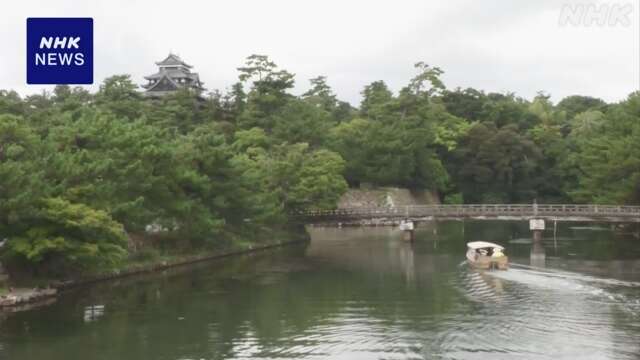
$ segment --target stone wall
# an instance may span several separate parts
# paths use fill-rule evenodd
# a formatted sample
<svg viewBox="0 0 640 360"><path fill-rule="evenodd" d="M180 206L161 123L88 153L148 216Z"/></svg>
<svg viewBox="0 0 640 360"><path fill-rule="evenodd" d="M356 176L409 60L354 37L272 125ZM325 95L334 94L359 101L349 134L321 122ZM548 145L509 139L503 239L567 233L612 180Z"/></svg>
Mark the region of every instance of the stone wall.
<svg viewBox="0 0 640 360"><path fill-rule="evenodd" d="M341 198L338 204L338 208L369 207L383 207L413 205L425 205L440 204L439 200L435 193L425 190L410 190L402 188L390 187L377 187L371 188L349 189Z"/></svg>

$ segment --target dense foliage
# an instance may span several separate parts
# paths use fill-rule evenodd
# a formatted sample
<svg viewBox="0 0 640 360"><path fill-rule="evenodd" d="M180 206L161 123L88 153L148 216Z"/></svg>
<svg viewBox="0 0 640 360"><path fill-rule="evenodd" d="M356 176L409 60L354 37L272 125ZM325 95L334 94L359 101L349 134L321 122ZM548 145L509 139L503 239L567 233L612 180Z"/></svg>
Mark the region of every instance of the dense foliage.
<svg viewBox="0 0 640 360"><path fill-rule="evenodd" d="M447 89L441 80L442 70L423 63L416 64L416 76L395 95L382 80L366 86L358 109L337 98L323 75L312 79L310 89L299 96L293 96L294 74L280 68L266 56L252 55L239 70L239 81L225 93L214 91L204 97L185 90L159 99L146 99L127 75L111 76L94 95L79 87L58 86L51 92L21 98L15 91L0 91L0 239L8 239L3 257L38 265L85 266L116 263L127 254L129 235L156 232L168 233L192 246L217 246L241 233L286 223L288 216L302 210L333 208L348 185L391 185L436 191L444 202L582 202L640 204L640 94L635 93L616 105L586 96L570 96L555 105L542 93L530 101L508 94L488 93L473 89Z"/></svg>

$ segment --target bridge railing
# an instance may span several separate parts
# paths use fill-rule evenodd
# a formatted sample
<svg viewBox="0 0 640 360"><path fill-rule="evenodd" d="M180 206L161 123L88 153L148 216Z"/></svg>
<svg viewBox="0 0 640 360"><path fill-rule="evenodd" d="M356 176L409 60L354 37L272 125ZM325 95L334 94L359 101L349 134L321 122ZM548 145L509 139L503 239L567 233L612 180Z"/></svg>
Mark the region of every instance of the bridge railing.
<svg viewBox="0 0 640 360"><path fill-rule="evenodd" d="M404 217L455 216L556 216L579 216L602 217L612 216L619 217L629 217L636 218L640 217L640 206L596 205L552 204L467 204L463 205L417 205L390 207L367 207L347 208L332 210L320 210L303 212L297 215L310 218L357 218Z"/></svg>

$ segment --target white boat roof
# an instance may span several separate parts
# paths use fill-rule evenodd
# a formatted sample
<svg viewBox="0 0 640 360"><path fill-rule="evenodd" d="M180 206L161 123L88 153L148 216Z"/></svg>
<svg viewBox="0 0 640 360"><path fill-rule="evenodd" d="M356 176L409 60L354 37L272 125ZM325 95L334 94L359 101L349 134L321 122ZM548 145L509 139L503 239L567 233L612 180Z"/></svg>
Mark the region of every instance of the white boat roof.
<svg viewBox="0 0 640 360"><path fill-rule="evenodd" d="M474 241L476 242L471 242L467 243L467 246L471 249L493 248L498 248L496 249L504 250L504 247L497 244L492 243L483 241Z"/></svg>

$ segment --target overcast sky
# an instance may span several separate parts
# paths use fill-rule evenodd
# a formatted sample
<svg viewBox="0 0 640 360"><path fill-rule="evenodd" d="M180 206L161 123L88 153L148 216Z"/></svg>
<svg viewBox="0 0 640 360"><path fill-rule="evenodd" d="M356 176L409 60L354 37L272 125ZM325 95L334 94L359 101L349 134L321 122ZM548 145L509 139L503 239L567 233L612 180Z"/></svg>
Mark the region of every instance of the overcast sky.
<svg viewBox="0 0 640 360"><path fill-rule="evenodd" d="M237 80L237 68L249 54L267 54L282 68L296 74L296 94L307 90L309 78L324 74L340 98L358 105L363 87L372 81L383 80L396 92L414 75L413 64L420 60L445 70L443 78L448 89L472 87L487 91L512 92L529 99L541 90L550 93L555 101L572 94L590 95L617 102L639 88L640 48L638 3L634 1L489 1L427 0L361 1L302 0L168 1L111 0L107 1L34 1L22 0L3 3L0 19L0 89L15 89L24 95L54 88L26 85L26 17L94 17L94 91L105 77L115 74L129 73L137 83L143 83L143 76L156 72L155 61L161 60L171 51L179 55L199 73L207 88L224 90ZM567 4L582 5L633 6L628 25L618 22L615 26L560 25L561 10Z"/></svg>

